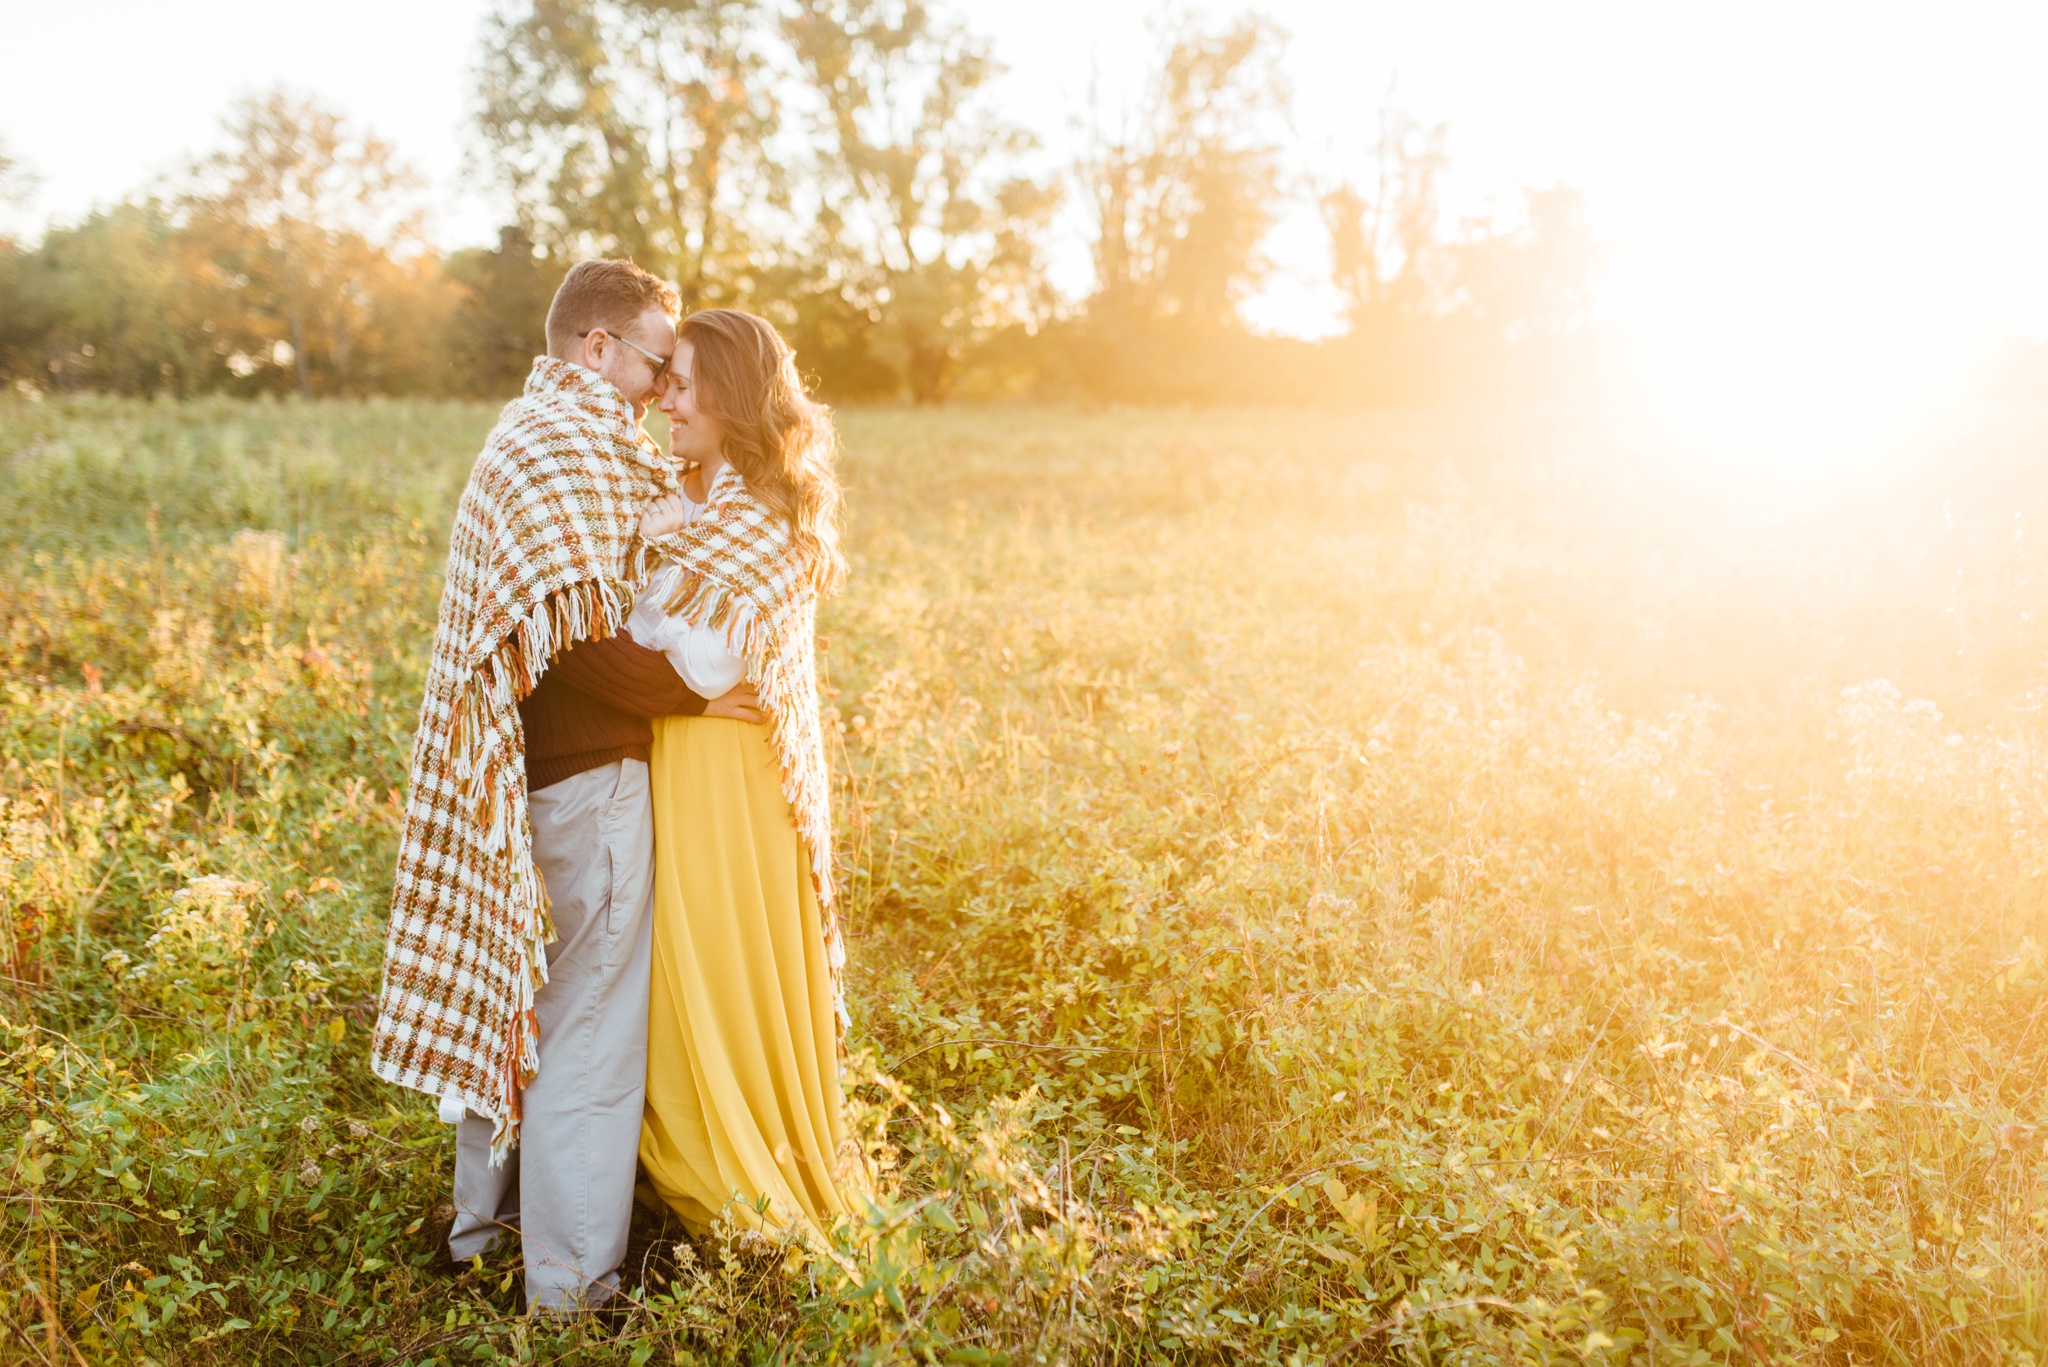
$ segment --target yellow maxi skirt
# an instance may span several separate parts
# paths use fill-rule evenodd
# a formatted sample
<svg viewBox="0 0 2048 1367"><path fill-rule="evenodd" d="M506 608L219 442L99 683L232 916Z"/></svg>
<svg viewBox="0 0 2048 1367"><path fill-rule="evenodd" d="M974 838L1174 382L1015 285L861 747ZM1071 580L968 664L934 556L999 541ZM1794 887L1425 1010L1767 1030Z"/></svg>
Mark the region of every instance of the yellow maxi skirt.
<svg viewBox="0 0 2048 1367"><path fill-rule="evenodd" d="M700 1233L724 1209L751 1228L818 1236L849 1208L833 1166L847 1138L838 1076L834 1001L819 909L805 849L783 793L767 727L712 717L656 718L650 772L656 836L648 1077L639 1157L652 1192Z"/></svg>

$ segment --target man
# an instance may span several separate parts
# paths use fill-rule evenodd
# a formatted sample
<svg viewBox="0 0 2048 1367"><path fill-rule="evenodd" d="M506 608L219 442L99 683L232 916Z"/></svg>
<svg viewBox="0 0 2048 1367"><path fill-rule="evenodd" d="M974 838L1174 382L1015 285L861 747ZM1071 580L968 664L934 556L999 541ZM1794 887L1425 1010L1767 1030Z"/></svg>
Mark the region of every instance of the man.
<svg viewBox="0 0 2048 1367"><path fill-rule="evenodd" d="M675 483L672 471L637 426L663 385L676 344L676 292L627 261L588 261L569 270L548 311L547 350L488 438L459 503L414 759L372 1066L380 1077L439 1096L443 1118L459 1122L450 1256L467 1259L515 1227L522 1238L529 1306L561 1312L600 1303L614 1290L627 1239L645 1080L652 894L652 819L647 776L652 716L676 711L762 720L745 686L709 704L685 688L664 655L638 647L622 632L633 589L630 558L640 507Z"/></svg>

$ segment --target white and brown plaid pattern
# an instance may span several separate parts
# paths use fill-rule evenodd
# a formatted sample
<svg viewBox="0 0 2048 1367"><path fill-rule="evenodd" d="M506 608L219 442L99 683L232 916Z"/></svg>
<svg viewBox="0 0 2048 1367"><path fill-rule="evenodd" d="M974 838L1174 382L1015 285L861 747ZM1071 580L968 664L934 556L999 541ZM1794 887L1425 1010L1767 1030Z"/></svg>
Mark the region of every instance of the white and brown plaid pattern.
<svg viewBox="0 0 2048 1367"><path fill-rule="evenodd" d="M638 427L631 407L610 383L581 366L537 357L523 396L505 407L474 466L457 509L413 759L405 826L396 875L372 1068L380 1078L459 1104L495 1122L494 1157L516 1142L520 1090L539 1067L533 995L546 980L547 900L532 858L519 703L560 648L614 633L632 606L631 553L643 504L674 485L673 473Z"/></svg>
<svg viewBox="0 0 2048 1367"><path fill-rule="evenodd" d="M841 1031L847 1023L841 979L845 956L836 913L829 777L820 714L815 644L818 596L787 524L760 503L731 466L726 466L707 491L705 508L681 531L646 543L644 558L677 562L682 572L667 609L700 624L722 629L769 713L782 786L808 854L819 899Z"/></svg>

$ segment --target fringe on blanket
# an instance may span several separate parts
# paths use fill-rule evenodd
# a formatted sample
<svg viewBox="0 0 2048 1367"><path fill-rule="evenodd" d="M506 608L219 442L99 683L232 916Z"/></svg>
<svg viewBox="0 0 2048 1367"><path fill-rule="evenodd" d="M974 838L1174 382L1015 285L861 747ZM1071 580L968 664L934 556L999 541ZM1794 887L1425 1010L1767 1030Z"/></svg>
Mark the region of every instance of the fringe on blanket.
<svg viewBox="0 0 2048 1367"><path fill-rule="evenodd" d="M850 1025L842 979L846 955L837 913L830 819L830 781L821 750L803 745L797 729L780 721L801 707L817 710L815 673L808 679L798 677L803 669L815 670L813 652L776 649L778 636L791 625L787 619L796 609L793 602L769 616L757 600L738 586L709 572L686 565L666 608L723 633L768 707L772 724L771 745L776 755L783 789L809 853L813 885L820 902L826 950L832 977L835 1011L842 1040Z"/></svg>
<svg viewBox="0 0 2048 1367"><path fill-rule="evenodd" d="M523 766L509 763L518 702L532 692L545 669L565 645L614 635L630 610L631 595L619 585L592 579L556 591L513 629L459 687L451 721L451 766L487 851L507 860L512 878L507 905L515 963L513 1008L501 1113L494 1126L491 1159L494 1166L505 1160L522 1114L522 1090L539 1071L539 1031L535 1006L538 990L548 982L546 946L556 937L545 888L533 858Z"/></svg>

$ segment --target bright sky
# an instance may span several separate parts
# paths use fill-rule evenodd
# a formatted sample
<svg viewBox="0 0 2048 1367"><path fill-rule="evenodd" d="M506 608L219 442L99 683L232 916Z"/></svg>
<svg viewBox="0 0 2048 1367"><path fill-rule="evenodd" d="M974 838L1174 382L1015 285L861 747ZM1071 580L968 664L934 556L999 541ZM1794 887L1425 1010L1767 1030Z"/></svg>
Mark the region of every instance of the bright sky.
<svg viewBox="0 0 2048 1367"><path fill-rule="evenodd" d="M1739 398L1750 418L1878 408L1907 389L1953 383L1967 360L2007 330L2048 337L2048 120L2048 8L2034 0L1958 0L1922 5L1739 0L1687 7L1612 0L1264 0L1260 7L1294 35L1288 54L1302 167L1326 176L1359 167L1387 92L1420 119L1451 123L1449 205L1457 215L1512 212L1521 186L1566 181L1586 192L1597 232L1615 249L1599 310L1637 340L1643 364L1704 414ZM102 0L86 24L70 6L0 0L0 30L9 36L0 96L0 137L44 179L30 224L111 200L209 144L220 110L232 96L282 81L321 94L382 132L447 187L439 234L450 245L490 239L498 216L487 200L457 191L484 0L264 0ZM1093 83L1112 102L1137 84L1152 57L1150 0L960 0L1012 69L1000 88L1006 107L1057 152L1070 150ZM1284 268L1250 312L1267 329L1314 334L1333 325L1314 213L1299 208L1270 244ZM1071 223L1056 256L1065 283L1085 283L1086 251ZM1244 7L1237 0L1209 0L1196 8L1220 16Z"/></svg>

